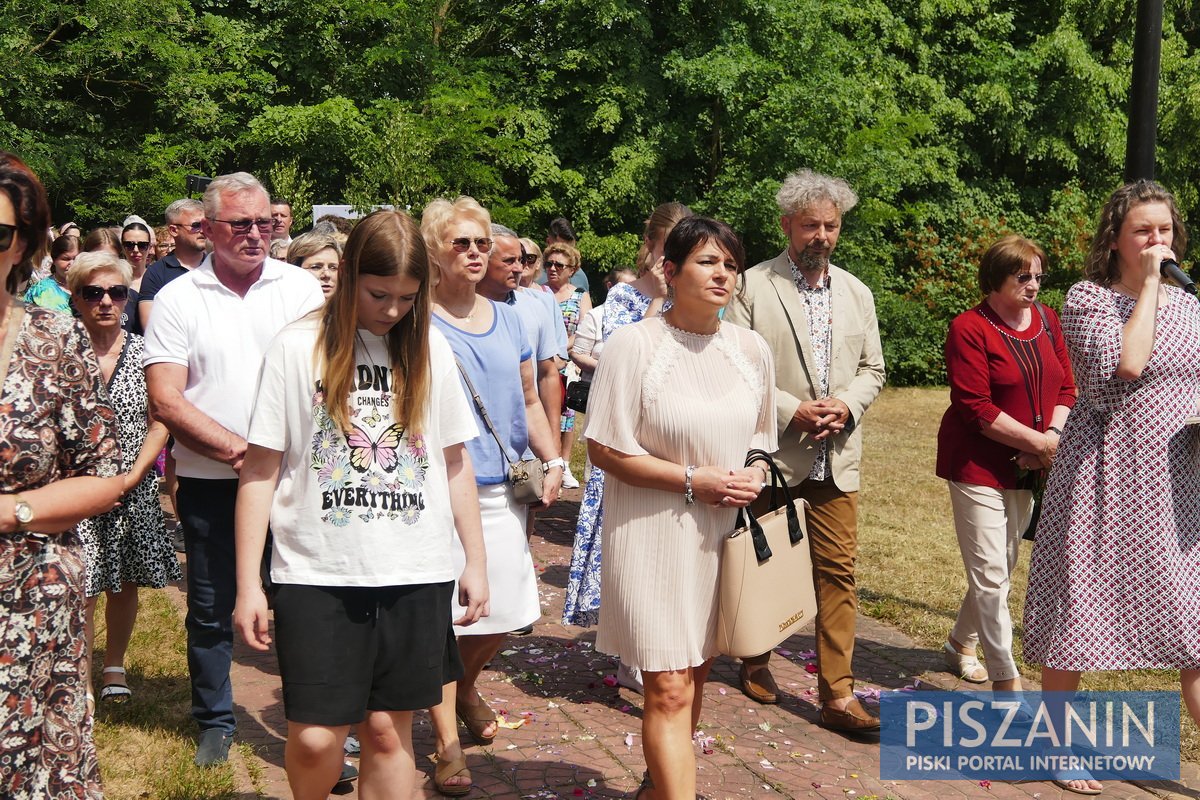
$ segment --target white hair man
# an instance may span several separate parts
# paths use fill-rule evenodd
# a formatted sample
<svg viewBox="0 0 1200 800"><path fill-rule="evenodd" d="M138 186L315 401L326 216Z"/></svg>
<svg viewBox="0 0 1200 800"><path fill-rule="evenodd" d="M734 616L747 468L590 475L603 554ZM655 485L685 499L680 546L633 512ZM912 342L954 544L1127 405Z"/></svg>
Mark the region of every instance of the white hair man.
<svg viewBox="0 0 1200 800"><path fill-rule="evenodd" d="M753 329L765 338L775 355L779 441L777 459L794 494L810 502L807 519L818 597L816 644L821 721L826 727L846 731L875 730L880 722L855 699L852 662L857 608L854 569L857 550L857 498L862 441L861 418L884 384L884 364L872 292L859 279L829 262L840 235L843 216L857 204L857 197L845 181L801 169L787 176L777 195L781 225L789 243L783 253L746 271L741 290L730 305L724 320ZM762 703L777 703L778 689L768 669L769 653L743 661L740 678L744 693Z"/></svg>

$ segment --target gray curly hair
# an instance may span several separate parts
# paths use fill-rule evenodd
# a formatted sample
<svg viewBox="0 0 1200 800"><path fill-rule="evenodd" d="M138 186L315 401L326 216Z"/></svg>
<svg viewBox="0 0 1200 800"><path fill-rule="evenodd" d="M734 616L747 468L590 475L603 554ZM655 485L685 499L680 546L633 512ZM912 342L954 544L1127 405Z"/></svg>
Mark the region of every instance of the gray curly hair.
<svg viewBox="0 0 1200 800"><path fill-rule="evenodd" d="M786 216L811 207L815 203L823 201L831 202L843 216L854 208L858 201L858 197L845 180L821 174L808 169L799 169L789 174L784 180L776 195L776 200L781 213Z"/></svg>

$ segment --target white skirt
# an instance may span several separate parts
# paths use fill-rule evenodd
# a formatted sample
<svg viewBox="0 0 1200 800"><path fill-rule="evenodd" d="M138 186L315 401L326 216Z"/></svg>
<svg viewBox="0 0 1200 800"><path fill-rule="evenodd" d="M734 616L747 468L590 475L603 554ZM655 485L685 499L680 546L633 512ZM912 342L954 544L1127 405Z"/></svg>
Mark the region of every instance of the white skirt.
<svg viewBox="0 0 1200 800"><path fill-rule="evenodd" d="M511 632L537 621L541 614L536 575L525 531L526 509L513 503L507 483L477 487L486 555L490 602L490 615L469 626L454 626L454 633L459 636L480 635ZM456 535L453 546L454 575L460 575L465 565L465 554ZM453 619L459 619L465 612L465 608L458 604L457 577L453 602Z"/></svg>

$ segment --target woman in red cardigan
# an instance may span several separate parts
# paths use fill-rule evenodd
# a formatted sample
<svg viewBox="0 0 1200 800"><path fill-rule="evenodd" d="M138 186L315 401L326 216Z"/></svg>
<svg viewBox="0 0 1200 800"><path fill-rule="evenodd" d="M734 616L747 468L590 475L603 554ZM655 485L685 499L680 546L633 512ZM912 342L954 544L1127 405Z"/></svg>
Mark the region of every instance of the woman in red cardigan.
<svg viewBox="0 0 1200 800"><path fill-rule="evenodd" d="M1022 687L1012 651L1012 626L1008 603L1011 573L1017 562L1021 538L1032 517L1033 503L1032 474L1051 466L1062 428L1077 393L1056 312L1036 302L1046 263L1044 251L1031 240L1011 234L991 245L979 264L979 283L985 300L951 321L945 351L952 402L943 417L938 436L937 476L948 480L956 529L969 587L943 652L949 669L966 681L982 684L990 679L995 690L1018 690ZM986 670L977 659L977 646L982 643L988 661Z"/></svg>

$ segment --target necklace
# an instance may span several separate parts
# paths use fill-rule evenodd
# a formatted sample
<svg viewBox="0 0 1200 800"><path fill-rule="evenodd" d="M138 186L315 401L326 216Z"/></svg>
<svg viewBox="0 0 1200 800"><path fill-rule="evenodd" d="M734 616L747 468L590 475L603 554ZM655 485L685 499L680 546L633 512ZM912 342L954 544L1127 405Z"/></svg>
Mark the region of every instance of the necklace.
<svg viewBox="0 0 1200 800"><path fill-rule="evenodd" d="M371 355L369 347L361 335L360 331L356 329L356 340L361 347L362 351L372 368L373 373L377 372L378 368Z"/></svg>
<svg viewBox="0 0 1200 800"><path fill-rule="evenodd" d="M443 310L456 319L469 323L473 318L476 306L476 302L473 298L470 310L465 315L457 313L444 303L440 304Z"/></svg>

